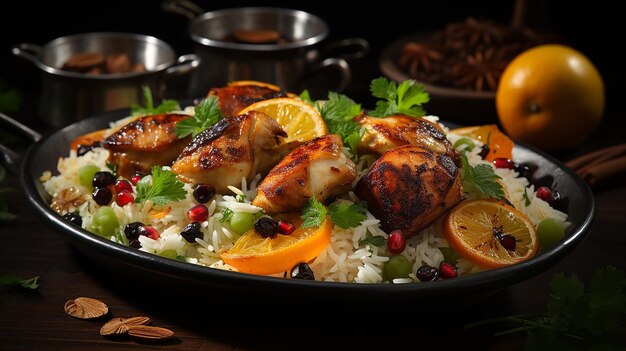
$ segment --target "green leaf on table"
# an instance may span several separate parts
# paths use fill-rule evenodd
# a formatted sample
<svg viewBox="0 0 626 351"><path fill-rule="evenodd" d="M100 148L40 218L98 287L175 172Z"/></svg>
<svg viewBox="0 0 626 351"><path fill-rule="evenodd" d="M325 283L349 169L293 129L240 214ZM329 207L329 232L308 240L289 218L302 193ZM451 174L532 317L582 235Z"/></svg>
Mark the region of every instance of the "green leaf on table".
<svg viewBox="0 0 626 351"><path fill-rule="evenodd" d="M19 277L11 275L5 275L0 277L0 286L7 287L18 287L33 290L39 288L39 275L32 278L26 279Z"/></svg>

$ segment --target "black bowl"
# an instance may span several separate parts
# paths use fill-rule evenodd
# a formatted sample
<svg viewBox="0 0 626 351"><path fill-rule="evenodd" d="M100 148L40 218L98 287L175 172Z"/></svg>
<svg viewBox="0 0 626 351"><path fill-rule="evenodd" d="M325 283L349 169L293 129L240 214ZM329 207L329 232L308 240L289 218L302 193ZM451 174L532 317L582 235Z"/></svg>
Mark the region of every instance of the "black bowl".
<svg viewBox="0 0 626 351"><path fill-rule="evenodd" d="M417 284L357 284L293 280L253 275L208 268L165 258L140 251L121 245L77 227L64 220L49 207L50 198L38 179L45 170L55 171L58 158L68 154L68 146L75 137L95 130L107 127L109 123L128 115L128 110L109 113L78 122L56 132L32 145L26 154L21 166L21 185L29 203L46 222L61 233L79 251L105 268L111 268L120 274L132 274L136 277L174 284L192 285L196 291L229 290L250 293L282 294L318 298L344 299L405 298L410 299L491 292L531 277L549 268L572 251L589 233L595 214L594 196L584 181L558 161L528 146L516 145L514 152L515 160L537 166L534 176L548 182L565 197L571 226L567 230L566 237L554 247L525 262L511 266L449 280Z"/></svg>

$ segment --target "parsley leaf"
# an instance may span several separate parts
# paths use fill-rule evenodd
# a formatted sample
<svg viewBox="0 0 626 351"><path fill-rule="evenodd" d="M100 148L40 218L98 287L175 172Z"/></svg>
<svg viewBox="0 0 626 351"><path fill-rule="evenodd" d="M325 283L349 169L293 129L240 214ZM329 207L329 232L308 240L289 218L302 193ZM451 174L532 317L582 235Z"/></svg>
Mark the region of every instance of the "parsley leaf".
<svg viewBox="0 0 626 351"><path fill-rule="evenodd" d="M386 244L387 239L385 237L381 236L374 236L369 233L368 233L365 239L363 239L359 241L359 245L363 245L366 244L374 246L379 247L385 246Z"/></svg>
<svg viewBox="0 0 626 351"><path fill-rule="evenodd" d="M353 118L362 113L361 106L345 95L339 94L335 92L329 92L327 101L314 103L314 105L319 112L327 127L330 134L336 134L340 136L345 145L349 146L353 155L356 155L356 150L364 131Z"/></svg>
<svg viewBox="0 0 626 351"><path fill-rule="evenodd" d="M398 87L394 81L390 81L383 77L372 80L370 87L373 96L384 100L376 102L376 110L369 112L369 115L376 117L384 117L396 114L403 114L415 117L420 117L426 114L426 111L420 106L430 100L428 93L424 91L424 86L412 80L405 80Z"/></svg>
<svg viewBox="0 0 626 351"><path fill-rule="evenodd" d="M347 203L334 203L329 206L328 213L334 225L336 225L343 229L353 228L359 226L366 217L366 209L364 205L360 203L355 203L351 204Z"/></svg>
<svg viewBox="0 0 626 351"><path fill-rule="evenodd" d="M224 208L224 209L222 212L222 216L219 220L221 224L223 224L231 218L234 212L230 209L228 208Z"/></svg>
<svg viewBox="0 0 626 351"><path fill-rule="evenodd" d="M173 100L169 100L165 99L158 106L154 107L153 99L151 91L148 86L142 86L145 101L146 105L145 107L135 104L131 105L131 115L135 116L138 115L149 115L156 114L165 113L181 109L177 101Z"/></svg>
<svg viewBox="0 0 626 351"><path fill-rule="evenodd" d="M25 279L15 276L8 275L6 276L0 276L0 286L11 287L21 287L21 288L34 290L39 287L39 275L29 279Z"/></svg>
<svg viewBox="0 0 626 351"><path fill-rule="evenodd" d="M195 106L195 115L176 124L175 130L178 138L183 138L189 135L195 136L216 123L224 117L219 109L219 102L216 96L210 96Z"/></svg>
<svg viewBox="0 0 626 351"><path fill-rule="evenodd" d="M150 200L156 205L160 205L161 206L171 202L183 200L186 196L186 192L183 187L184 183L176 179L176 175L169 170L164 170L159 166L153 166L151 171L152 175L151 177L144 177L137 183L136 190L137 196L135 200L136 204Z"/></svg>
<svg viewBox="0 0 626 351"><path fill-rule="evenodd" d="M480 164L474 167L471 166L466 156L465 152L461 152L461 157L463 172L463 179L465 187L469 184L485 195L489 197L495 198L500 200L504 199L504 192L501 185L497 180L502 178L495 174L495 173L491 166L484 164Z"/></svg>
<svg viewBox="0 0 626 351"><path fill-rule="evenodd" d="M301 225L302 228L306 228L317 227L323 223L326 218L327 211L323 204L314 198L310 198L306 206L302 210L301 217L303 221Z"/></svg>
<svg viewBox="0 0 626 351"><path fill-rule="evenodd" d="M306 89L304 89L299 96L299 98L311 105L314 106L315 106L315 104L313 100L311 99L309 91Z"/></svg>

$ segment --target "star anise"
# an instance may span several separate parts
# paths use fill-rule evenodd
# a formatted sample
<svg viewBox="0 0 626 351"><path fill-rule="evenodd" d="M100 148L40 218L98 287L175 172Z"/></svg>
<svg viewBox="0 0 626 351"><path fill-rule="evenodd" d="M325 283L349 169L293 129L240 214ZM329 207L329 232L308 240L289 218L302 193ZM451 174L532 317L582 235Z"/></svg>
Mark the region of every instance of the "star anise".
<svg viewBox="0 0 626 351"><path fill-rule="evenodd" d="M427 73L431 71L431 63L434 61L441 61L445 58L441 53L430 46L430 45L422 43L408 42L404 47L399 60L400 66L407 70L411 76L415 77L422 72Z"/></svg>
<svg viewBox="0 0 626 351"><path fill-rule="evenodd" d="M452 73L458 82L465 88L480 91L495 91L497 87L498 81L507 63L502 59L501 51L490 48L482 52L478 52L474 55L468 55L465 62L459 63L452 68Z"/></svg>
<svg viewBox="0 0 626 351"><path fill-rule="evenodd" d="M462 42L471 48L474 48L480 46L491 46L500 43L507 30L504 26L495 23L489 20L478 20L472 17L468 17L464 22L449 24L445 30L446 36L450 41L458 43Z"/></svg>

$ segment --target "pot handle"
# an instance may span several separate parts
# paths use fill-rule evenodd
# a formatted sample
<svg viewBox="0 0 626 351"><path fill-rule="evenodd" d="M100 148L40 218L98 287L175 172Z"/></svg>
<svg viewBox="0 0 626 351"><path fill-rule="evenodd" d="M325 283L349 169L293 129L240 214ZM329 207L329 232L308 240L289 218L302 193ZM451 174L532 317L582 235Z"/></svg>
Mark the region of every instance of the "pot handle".
<svg viewBox="0 0 626 351"><path fill-rule="evenodd" d="M329 88L329 90L333 90L339 92L343 92L351 81L352 77L352 73L349 65L345 59L341 58L327 58L322 61L318 64L313 67L303 76L303 80L307 80L307 77L311 77L315 75L318 75L320 71L330 68L336 68L340 75L339 85L335 88Z"/></svg>
<svg viewBox="0 0 626 351"><path fill-rule="evenodd" d="M200 63L200 59L197 55L193 54L186 54L188 55L183 55L178 58L177 63L170 67L165 71L166 76L171 77L178 76L189 73L197 68Z"/></svg>
<svg viewBox="0 0 626 351"><path fill-rule="evenodd" d="M184 16L191 20L203 13L204 13L204 10L196 4L188 0L162 0L161 5L162 9L166 11Z"/></svg>
<svg viewBox="0 0 626 351"><path fill-rule="evenodd" d="M40 62L39 57L40 52L41 54L42 47L37 45L28 43L22 43L16 45L11 48L11 52L16 56L26 59L36 64Z"/></svg>
<svg viewBox="0 0 626 351"><path fill-rule="evenodd" d="M6 167L11 173L15 174L19 173L20 158L18 154L4 145L0 144L0 163ZM38 141L42 138L41 134L33 130L25 125L6 115L0 112L0 122L9 126L12 127L28 137L34 142Z"/></svg>
<svg viewBox="0 0 626 351"><path fill-rule="evenodd" d="M347 38L329 43L323 49L322 56L327 57L338 57L347 60L359 59L365 57L369 52L370 45L365 39L354 37L356 38Z"/></svg>

